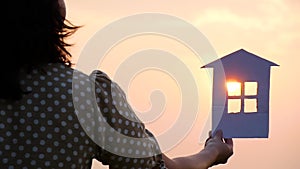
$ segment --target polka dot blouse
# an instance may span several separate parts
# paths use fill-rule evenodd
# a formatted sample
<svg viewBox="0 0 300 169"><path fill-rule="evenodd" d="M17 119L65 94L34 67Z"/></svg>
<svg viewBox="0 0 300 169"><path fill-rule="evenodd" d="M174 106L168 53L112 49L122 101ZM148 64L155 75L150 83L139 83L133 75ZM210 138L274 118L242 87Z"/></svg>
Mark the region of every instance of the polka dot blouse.
<svg viewBox="0 0 300 169"><path fill-rule="evenodd" d="M99 161L113 169L122 168L127 169L165 168L157 141L140 120L136 116L127 102L125 95L118 85L110 80L109 77L102 72L97 70L88 75L64 66L61 64L49 64L40 70L34 70L30 73L22 72L20 82L23 90L29 92L21 100L11 103L9 103L4 100L0 100L0 159L1 169L43 169L47 168L56 169L62 168L79 169L87 169L91 168L93 158Z"/></svg>

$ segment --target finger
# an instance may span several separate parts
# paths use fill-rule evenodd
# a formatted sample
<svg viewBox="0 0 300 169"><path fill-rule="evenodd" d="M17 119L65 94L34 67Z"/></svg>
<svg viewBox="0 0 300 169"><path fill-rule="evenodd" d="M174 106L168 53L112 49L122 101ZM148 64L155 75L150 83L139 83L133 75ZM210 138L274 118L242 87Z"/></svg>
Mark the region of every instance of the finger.
<svg viewBox="0 0 300 169"><path fill-rule="evenodd" d="M208 143L211 138L207 138L205 142L204 147L206 147Z"/></svg>
<svg viewBox="0 0 300 169"><path fill-rule="evenodd" d="M215 133L214 138L216 138L222 140L223 136L223 134L222 130L217 130Z"/></svg>
<svg viewBox="0 0 300 169"><path fill-rule="evenodd" d="M226 138L225 140L224 138L225 143L231 147L233 147L233 142L232 138Z"/></svg>
<svg viewBox="0 0 300 169"><path fill-rule="evenodd" d="M212 136L212 131L209 131L209 138L213 137Z"/></svg>

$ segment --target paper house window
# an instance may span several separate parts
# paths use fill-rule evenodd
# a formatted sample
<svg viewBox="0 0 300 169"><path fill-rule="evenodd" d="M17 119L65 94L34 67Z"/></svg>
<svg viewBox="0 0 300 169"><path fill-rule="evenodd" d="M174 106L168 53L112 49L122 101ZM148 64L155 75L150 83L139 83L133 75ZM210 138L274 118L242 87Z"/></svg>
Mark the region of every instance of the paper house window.
<svg viewBox="0 0 300 169"><path fill-rule="evenodd" d="M244 102L244 112L247 113L252 113L257 112L257 99L245 99Z"/></svg>
<svg viewBox="0 0 300 169"><path fill-rule="evenodd" d="M240 96L241 94L241 83L239 82L227 82L227 88L228 96Z"/></svg>
<svg viewBox="0 0 300 169"><path fill-rule="evenodd" d="M245 89L245 95L248 96L254 95L253 96L257 95L258 83L256 82L246 82L244 83Z"/></svg>
<svg viewBox="0 0 300 169"><path fill-rule="evenodd" d="M226 83L227 89L227 113L238 113L242 112L247 113L252 113L257 112L257 89L258 83L256 82L243 82L245 83L237 82L230 81Z"/></svg>
<svg viewBox="0 0 300 169"><path fill-rule="evenodd" d="M241 110L241 99L228 99L228 113L239 113Z"/></svg>
<svg viewBox="0 0 300 169"><path fill-rule="evenodd" d="M201 67L204 68L213 68L212 117L212 130L215 131L219 129L223 130L224 137L231 138L267 138L269 131L269 100L270 78L270 72L271 66L278 66L278 65L249 52L243 49L234 52L212 62Z"/></svg>

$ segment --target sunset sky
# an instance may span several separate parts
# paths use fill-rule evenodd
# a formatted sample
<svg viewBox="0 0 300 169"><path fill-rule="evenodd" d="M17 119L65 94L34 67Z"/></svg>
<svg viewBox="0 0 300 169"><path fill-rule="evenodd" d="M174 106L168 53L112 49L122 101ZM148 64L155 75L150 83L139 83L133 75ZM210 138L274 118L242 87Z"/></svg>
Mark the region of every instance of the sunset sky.
<svg viewBox="0 0 300 169"><path fill-rule="evenodd" d="M300 0L254 0L250 1L242 0L207 1L199 0L182 1L178 0L165 0L161 1L155 0L148 1L142 0L112 0L108 1L92 0L77 1L71 0L66 0L67 12L67 18L76 25L84 25L69 41L75 45L70 49L73 56L73 61L77 63L85 46L94 35L107 25L111 24L121 18L144 13L157 13L170 15L180 18L193 26L206 37L219 58L242 48L280 65L271 69L270 106L270 131L268 139L234 139L234 154L227 164L214 167L220 169L251 169L255 168L262 169L293 169L298 168L300 147L300 103L300 88L299 68L300 58L299 54L300 34ZM205 64L197 59L193 52L179 41L163 36L145 34L120 41L107 52L99 68L113 78L118 69L124 65L121 63L139 51L147 49L157 49L176 55L189 70L196 81L199 97L198 113L190 131L183 136L183 140L165 152L170 157L187 155L201 150L204 145L198 142L210 109L211 93L210 89L211 83L207 71L199 68ZM130 86L126 92L132 107L141 112L163 111L153 120L145 121L147 127L156 135L164 135L178 118L180 114L180 97L186 95L177 88L186 85L177 81L176 76L171 78L161 70L147 70L138 73L131 82ZM163 93L165 104L161 110L156 100L153 104L149 97L152 91L158 89ZM98 162L93 163L93 169L105 168ZM102 44L97 44L100 49ZM174 25L175 30L179 29ZM144 113L139 115L146 116Z"/></svg>

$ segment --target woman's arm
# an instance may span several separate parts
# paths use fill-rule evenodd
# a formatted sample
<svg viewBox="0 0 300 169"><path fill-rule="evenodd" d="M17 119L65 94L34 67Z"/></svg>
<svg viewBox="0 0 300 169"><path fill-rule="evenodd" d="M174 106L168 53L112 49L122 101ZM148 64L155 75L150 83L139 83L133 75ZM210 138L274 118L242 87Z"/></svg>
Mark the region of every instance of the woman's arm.
<svg viewBox="0 0 300 169"><path fill-rule="evenodd" d="M163 159L168 169L206 169L214 165L223 164L225 164L229 158L233 153L233 143L232 139L223 139L222 135L222 131L217 131L214 137L210 136L207 140L205 146L205 148L198 153L188 156L183 157L179 157L171 159L164 154L163 155Z"/></svg>

